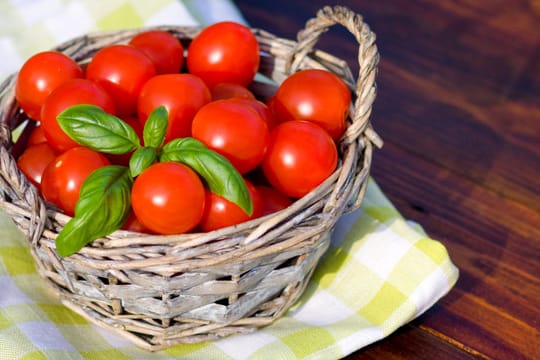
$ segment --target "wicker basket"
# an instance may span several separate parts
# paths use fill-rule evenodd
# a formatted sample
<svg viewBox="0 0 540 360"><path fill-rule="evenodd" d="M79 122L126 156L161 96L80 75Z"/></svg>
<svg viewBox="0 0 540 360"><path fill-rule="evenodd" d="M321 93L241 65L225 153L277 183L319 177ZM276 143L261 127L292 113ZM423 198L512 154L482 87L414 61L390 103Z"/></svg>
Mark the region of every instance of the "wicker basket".
<svg viewBox="0 0 540 360"><path fill-rule="evenodd" d="M319 260L329 245L331 231L340 215L358 208L364 194L371 162L373 145L381 146L382 142L370 126L369 118L375 95L375 80L378 58L374 35L360 16L343 7L325 7L299 32L297 41L279 38L263 30L253 29L261 48L261 73L279 84L289 74L304 68L325 68L343 78L354 93L349 127L339 144L340 160L338 169L321 185L286 209L274 214L235 226L207 233L169 236L156 236L120 231L95 241L70 257L62 258L55 251L55 238L69 218L46 203L17 167L15 158L34 122L24 122L25 118L14 99L15 73L0 85L0 204L27 237L39 274L65 305L91 321L125 336L139 346L149 350L158 350L180 343L211 340L232 334L249 332L271 323L282 315L299 298ZM345 62L329 54L313 48L322 33L335 24L341 24L351 32L359 44L359 76L356 80ZM80 63L87 61L101 47L115 43L126 43L134 34L144 29L91 34L74 39L55 48L71 56ZM187 46L200 28L160 26L175 35ZM275 91L277 85L257 80L253 85L253 91L262 98ZM17 142L13 144L11 134L14 128L26 126Z"/></svg>

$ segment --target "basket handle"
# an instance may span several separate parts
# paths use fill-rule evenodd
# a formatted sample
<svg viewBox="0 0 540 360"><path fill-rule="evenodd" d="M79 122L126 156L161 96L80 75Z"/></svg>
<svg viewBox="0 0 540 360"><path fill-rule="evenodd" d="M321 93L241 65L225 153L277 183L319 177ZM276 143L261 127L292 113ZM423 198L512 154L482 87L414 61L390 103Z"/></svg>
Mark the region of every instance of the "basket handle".
<svg viewBox="0 0 540 360"><path fill-rule="evenodd" d="M376 85L375 81L379 59L379 54L375 42L376 36L364 21L361 15L355 13L347 7L336 5L338 6L326 6L319 10L314 18L309 19L302 30L298 32L297 43L285 64L285 72L290 74L300 69L307 54L313 51L314 46L322 35L332 26L338 24L344 26L354 37L359 45L358 56L359 72L354 91L356 95L354 106L355 110L352 116L352 123L347 129L342 139L346 144L354 141L363 133L376 147L381 147L383 142L371 127L369 123L369 118L371 114L372 106L376 96Z"/></svg>

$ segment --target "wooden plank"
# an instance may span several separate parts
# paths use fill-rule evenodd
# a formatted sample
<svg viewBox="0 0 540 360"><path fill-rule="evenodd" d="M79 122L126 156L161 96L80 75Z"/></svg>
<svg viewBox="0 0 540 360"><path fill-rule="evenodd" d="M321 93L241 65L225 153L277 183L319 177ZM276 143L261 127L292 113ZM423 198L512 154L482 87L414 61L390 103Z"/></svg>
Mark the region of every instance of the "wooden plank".
<svg viewBox="0 0 540 360"><path fill-rule="evenodd" d="M390 336L359 351L345 358L346 360L361 359L372 359L376 360L381 359L389 360L408 359L428 360L437 359L476 359L484 357L479 353L464 345L440 336L434 332L428 331L412 325L405 325Z"/></svg>
<svg viewBox="0 0 540 360"><path fill-rule="evenodd" d="M511 102L499 105L494 109L489 106L470 103L466 101L467 94L461 94L449 89L410 73L406 73L394 65L387 65L381 81L381 90L377 99L374 126L386 142L391 142L424 159L428 158L432 161L507 197L523 203L540 211L540 130L537 134L526 129L540 123L540 106L537 111L530 105L517 105ZM517 113L506 119L513 124L499 127L495 123L497 119L502 123L504 117L513 112ZM487 125L482 121L484 117L495 119L491 125ZM522 126L513 125L516 121L521 121ZM520 131L526 132L527 137L520 135Z"/></svg>
<svg viewBox="0 0 540 360"><path fill-rule="evenodd" d="M540 240L540 213L517 202L507 199L448 170L418 158L391 144L386 144L379 157L376 153L372 174L383 190L403 215L422 224L430 236L439 240L448 248L451 258L460 270L460 278L453 291L422 318L421 324L469 346L479 352L497 358L503 354L510 358L533 357L539 334L536 324L540 322L539 300L540 296L539 264Z"/></svg>

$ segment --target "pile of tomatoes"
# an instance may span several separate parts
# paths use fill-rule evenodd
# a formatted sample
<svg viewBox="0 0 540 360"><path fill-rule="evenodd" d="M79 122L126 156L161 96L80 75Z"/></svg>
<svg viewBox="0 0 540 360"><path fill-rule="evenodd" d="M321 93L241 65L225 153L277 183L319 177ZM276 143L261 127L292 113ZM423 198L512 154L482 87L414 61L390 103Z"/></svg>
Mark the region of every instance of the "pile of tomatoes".
<svg viewBox="0 0 540 360"><path fill-rule="evenodd" d="M20 107L36 125L29 138L27 146L17 161L21 170L40 191L43 197L70 216L75 216L81 188L89 175L97 169L113 164L128 166L132 153L115 155L80 145L62 129L56 117L67 109L78 104L94 105L119 118L144 138L145 125L151 113L160 106L167 110L168 124L163 145L180 138L194 138L229 161L245 182L252 204L252 212L248 213L235 203L211 191L203 179L190 167L174 161L155 161L134 178L129 200L131 211L122 220L122 228L149 233L170 234L194 231L208 231L232 225L285 208L323 182L336 168L338 161L337 142L345 130L351 98L350 89L335 75L325 70L303 70L289 76L277 89L276 94L266 101L257 98L250 89L259 67L260 57L258 41L249 28L235 22L220 22L205 28L186 46L170 33L160 30L147 30L136 35L126 44L109 45L96 52L87 64L81 65L61 52L49 51L38 53L26 61L19 72L16 87L16 98Z"/></svg>

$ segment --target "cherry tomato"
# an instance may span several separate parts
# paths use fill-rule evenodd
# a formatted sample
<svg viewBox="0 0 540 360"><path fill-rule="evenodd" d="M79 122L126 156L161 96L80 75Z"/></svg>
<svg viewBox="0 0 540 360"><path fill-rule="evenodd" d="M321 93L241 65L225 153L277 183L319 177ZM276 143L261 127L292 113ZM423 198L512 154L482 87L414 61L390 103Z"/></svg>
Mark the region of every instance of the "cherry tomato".
<svg viewBox="0 0 540 360"><path fill-rule="evenodd" d="M338 140L345 130L351 98L351 94L346 84L336 75L328 71L316 69L302 70L287 77L279 87L271 103L272 109L279 122L294 120L306 120L314 122L324 128L334 140Z"/></svg>
<svg viewBox="0 0 540 360"><path fill-rule="evenodd" d="M189 74L167 74L156 76L149 80L143 88L140 94L138 106L138 112L139 120L144 124L152 111L162 105L166 107L169 117L169 122L165 142L178 137L186 137L191 135L191 124L196 113L200 108L211 100L211 95L209 89L201 79L196 76Z"/></svg>
<svg viewBox="0 0 540 360"><path fill-rule="evenodd" d="M201 108L194 118L192 126L192 136L202 142L211 149L226 157L241 174L245 174L258 166L264 157L269 140L269 133L268 126L254 109L235 99L226 99L211 102Z"/></svg>
<svg viewBox="0 0 540 360"><path fill-rule="evenodd" d="M206 232L238 224L258 217L261 215L262 209L261 197L258 193L257 189L253 184L246 180L246 184L253 204L253 214L250 216L237 205L221 196L211 192L211 191L205 188L205 207L203 215L199 225L201 230Z"/></svg>
<svg viewBox="0 0 540 360"><path fill-rule="evenodd" d="M140 50L134 47L127 45L110 45L99 50L94 56L88 65L86 72L87 79L91 80L101 85L109 94L113 100L118 114L132 114L136 113L138 96L144 84L157 73L152 61Z"/></svg>
<svg viewBox="0 0 540 360"><path fill-rule="evenodd" d="M272 130L270 141L267 152L262 164L263 171L270 184L288 196L294 198L302 197L321 183L335 170L337 164L338 156L336 145L326 131L319 126L311 122L298 120L285 122L278 125Z"/></svg>
<svg viewBox="0 0 540 360"><path fill-rule="evenodd" d="M251 107L258 112L261 117L266 123L269 129L272 129L277 123L276 119L271 110L267 105L260 101L256 99L238 99L246 105Z"/></svg>
<svg viewBox="0 0 540 360"><path fill-rule="evenodd" d="M15 90L15 96L22 110L31 118L35 120L40 120L41 107L48 95L57 87L69 79L80 78L84 76L81 67L72 59L68 56L62 53L54 51L44 51L36 54L29 58L22 66L18 75Z"/></svg>
<svg viewBox="0 0 540 360"><path fill-rule="evenodd" d="M159 30L148 30L136 35L129 41L129 45L136 47L149 57L155 65L157 74L174 73L178 73L182 67L184 58L183 52L184 50L180 41L173 35L167 31Z"/></svg>
<svg viewBox="0 0 540 360"><path fill-rule="evenodd" d="M191 230L199 223L204 210L205 194L204 185L196 173L189 167L179 163L169 162L152 164L135 179L132 190L132 207L135 215L143 225L158 234L180 234Z"/></svg>
<svg viewBox="0 0 540 360"><path fill-rule="evenodd" d="M80 104L91 104L101 107L104 111L114 114L115 110L113 100L103 88L94 82L84 79L74 79L66 82L54 90L48 97L43 105L41 115L41 124L46 138L52 147L58 152L63 152L74 147L81 146L73 140L62 130L57 121L57 115L70 106Z"/></svg>
<svg viewBox="0 0 540 360"><path fill-rule="evenodd" d="M41 180L43 173L48 164L56 158L56 155L54 151L46 141L27 147L24 152L20 155L17 161L17 164L19 168L28 179L32 183L39 189L40 188Z"/></svg>
<svg viewBox="0 0 540 360"><path fill-rule="evenodd" d="M286 208L292 204L292 200L288 197L276 189L270 186L260 185L256 187L261 199L261 216L263 216L274 213L278 211Z"/></svg>
<svg viewBox="0 0 540 360"><path fill-rule="evenodd" d="M132 210L131 212L126 220L122 226L123 231L124 230L141 233L152 233L152 231L143 225L137 218L133 212Z"/></svg>
<svg viewBox="0 0 540 360"><path fill-rule="evenodd" d="M212 100L217 100L231 98L243 98L248 99L255 100L255 96L249 89L244 86L238 84L230 83L219 83L211 88Z"/></svg>
<svg viewBox="0 0 540 360"><path fill-rule="evenodd" d="M99 153L88 148L80 146L68 150L54 159L45 169L42 176L41 188L43 197L48 201L56 205L68 215L73 216L76 204L79 198L80 190L85 179L95 170L99 168L110 164L106 157Z"/></svg>
<svg viewBox="0 0 540 360"><path fill-rule="evenodd" d="M225 21L213 24L203 29L193 40L188 48L187 63L189 72L202 78L210 88L219 83L235 83L246 86L251 83L258 69L260 60L258 41L249 28L235 22Z"/></svg>
<svg viewBox="0 0 540 360"><path fill-rule="evenodd" d="M27 147L41 143L46 142L47 142L47 140L45 136L44 131L42 126L36 126L32 131L30 134L29 139L28 137Z"/></svg>

